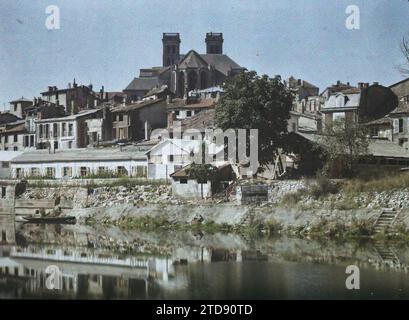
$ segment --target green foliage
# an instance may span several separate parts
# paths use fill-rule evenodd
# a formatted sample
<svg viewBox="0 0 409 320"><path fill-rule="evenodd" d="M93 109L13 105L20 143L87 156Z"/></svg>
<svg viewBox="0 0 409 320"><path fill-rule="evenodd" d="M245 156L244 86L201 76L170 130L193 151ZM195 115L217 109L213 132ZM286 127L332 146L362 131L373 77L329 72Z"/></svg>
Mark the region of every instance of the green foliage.
<svg viewBox="0 0 409 320"><path fill-rule="evenodd" d="M290 116L290 112L292 105L293 97L291 92L287 90L280 77L270 78L266 75L260 76L254 71L244 72L226 81L224 87L225 93L217 104L215 117L216 125L223 130L232 129L259 129L258 135L259 149L258 159L261 165L271 162L278 148L285 145L284 141L287 134L287 123Z"/></svg>
<svg viewBox="0 0 409 320"><path fill-rule="evenodd" d="M360 157L367 155L368 149L369 141L365 127L353 121L335 120L331 126L326 128L325 133L319 140L319 144L325 155L326 161L325 171L332 176L341 177L348 177L353 176L356 172L356 165Z"/></svg>
<svg viewBox="0 0 409 320"><path fill-rule="evenodd" d="M343 191L348 194L357 194L363 192L379 192L392 190L397 189L403 189L409 187L409 173L396 173L380 178L375 177L371 179L355 179L349 180L345 182L343 187Z"/></svg>

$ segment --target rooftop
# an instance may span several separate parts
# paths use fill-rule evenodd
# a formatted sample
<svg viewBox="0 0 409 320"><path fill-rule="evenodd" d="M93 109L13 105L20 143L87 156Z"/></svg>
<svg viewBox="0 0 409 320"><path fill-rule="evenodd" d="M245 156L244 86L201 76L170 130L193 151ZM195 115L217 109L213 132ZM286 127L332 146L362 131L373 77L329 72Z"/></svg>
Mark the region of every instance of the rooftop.
<svg viewBox="0 0 409 320"><path fill-rule="evenodd" d="M146 158L144 152L139 152L135 147L131 146L129 147L117 148L88 149L75 149L63 151L56 151L55 153L51 153L47 150L41 150L27 151L22 153L13 159L11 163L36 163L59 162L84 161L104 161L127 160L145 160Z"/></svg>

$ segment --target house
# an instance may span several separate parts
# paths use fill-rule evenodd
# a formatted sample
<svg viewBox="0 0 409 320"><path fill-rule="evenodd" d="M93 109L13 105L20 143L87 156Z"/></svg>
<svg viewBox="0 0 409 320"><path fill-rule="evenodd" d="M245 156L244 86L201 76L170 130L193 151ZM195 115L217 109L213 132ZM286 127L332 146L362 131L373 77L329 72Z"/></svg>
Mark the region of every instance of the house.
<svg viewBox="0 0 409 320"><path fill-rule="evenodd" d="M359 163L362 166L366 168L385 169L397 169L404 168L409 166L409 151L393 142L383 139L370 139L368 147L368 153L360 158ZM310 153L312 145L320 144L320 135L312 133L305 133L297 132L296 135L301 138L300 142L303 141L305 150ZM317 154L317 151L313 152Z"/></svg>
<svg viewBox="0 0 409 320"><path fill-rule="evenodd" d="M10 162L11 174L13 178L18 178L45 177L53 179L67 179L110 174L127 176L132 177L147 177L147 158L144 152L139 152L132 148L97 148L95 149L77 149L51 152L44 150L26 151L15 157Z"/></svg>
<svg viewBox="0 0 409 320"><path fill-rule="evenodd" d="M149 100L132 104L119 106L111 109L112 115L112 139L117 140L124 140L137 141L143 139L148 139L150 131L158 128L162 128L166 127L167 120L166 119L166 99L159 99L157 100Z"/></svg>
<svg viewBox="0 0 409 320"><path fill-rule="evenodd" d="M27 147L30 147L30 140L28 145L25 145L25 141L24 137L26 136L27 132L26 126L24 120L18 120L18 121L1 125L0 126L0 150L5 150L5 151L9 150L16 151L22 150ZM35 147L34 140L33 143L32 147Z"/></svg>
<svg viewBox="0 0 409 320"><path fill-rule="evenodd" d="M392 138L391 140L407 150L409 149L409 97L403 97L399 103L398 107L389 114L388 118L392 120L392 127L393 129L392 134Z"/></svg>
<svg viewBox="0 0 409 320"><path fill-rule="evenodd" d="M336 83L326 88L320 95L321 96L326 100L327 100L330 96L345 90L352 89L355 87L351 86L349 82L348 82L345 84L338 80ZM369 86L369 83L360 83L357 85L361 88L364 88Z"/></svg>
<svg viewBox="0 0 409 320"><path fill-rule="evenodd" d="M165 139L146 152L148 159L148 179L168 179L172 173L193 162L202 163L202 153L203 141L201 140L181 139ZM206 142L207 145L208 157L212 159L224 152L224 145L218 146L213 143Z"/></svg>
<svg viewBox="0 0 409 320"><path fill-rule="evenodd" d="M167 124L168 128L173 126L174 121L179 121L193 117L203 111L210 110L215 108L216 99L212 98L203 99L197 98L190 98L182 99L178 98L169 101L167 105Z"/></svg>
<svg viewBox="0 0 409 320"><path fill-rule="evenodd" d="M297 131L305 132L311 132L320 133L322 130L322 118L320 114L308 113L310 112L301 113L294 111L290 111L290 117L288 120L287 132L299 132Z"/></svg>
<svg viewBox="0 0 409 320"><path fill-rule="evenodd" d="M230 164L225 163L213 168L214 172L205 180L201 181L191 176L192 165L188 165L178 170L170 175L172 179L172 195L174 195L183 198L207 198L211 197L216 193L227 189L231 181L235 180L235 173Z"/></svg>
<svg viewBox="0 0 409 320"><path fill-rule="evenodd" d="M31 100L29 100L23 97L20 98L12 101L10 101L10 110L9 112L17 117L22 118L24 118L23 117L25 113L25 109L33 105L33 101Z"/></svg>
<svg viewBox="0 0 409 320"><path fill-rule="evenodd" d="M92 109L90 110L84 110L76 114L63 117L43 119L35 120L37 145L38 149L50 149L54 150L61 149L66 150L64 149L82 148L86 147L89 143L88 129L86 120L100 118L102 117L102 109Z"/></svg>
<svg viewBox="0 0 409 320"><path fill-rule="evenodd" d="M107 141L112 141L112 127L113 119L112 114L109 108L105 106L101 109L103 114L99 117L95 117L87 119L85 121L87 128L88 140L88 144L91 145L96 146L100 144L100 142Z"/></svg>
<svg viewBox="0 0 409 320"><path fill-rule="evenodd" d="M319 88L312 84L304 80L300 79L296 79L291 76L288 80L284 81L285 85L294 95L293 110L300 113L304 113L306 110L306 101L308 101L308 98L314 97L318 97L319 93ZM319 105L313 107L315 108L319 109ZM311 100L315 102L317 100Z"/></svg>
<svg viewBox="0 0 409 320"><path fill-rule="evenodd" d="M195 90L200 90L221 85L226 79L244 70L244 68L239 65L227 55L223 53L223 43L224 41L222 33L207 33L205 38L206 48L206 54L200 54L194 50L190 50L187 54L180 54L180 44L181 42L179 33L164 33L162 40L163 45L162 62L162 66L148 69L141 69L138 78L134 78L123 91L127 94L127 98L128 102L133 102L142 99L150 90L166 85L173 94L180 98L187 96L190 91Z"/></svg>
<svg viewBox="0 0 409 320"><path fill-rule="evenodd" d="M353 88L340 91L335 93L329 96L320 112L323 114L323 121L324 127L328 127L332 125L333 121L340 119L345 119L346 122L357 122L358 118L358 109L360 105L361 90L357 88Z"/></svg>
<svg viewBox="0 0 409 320"><path fill-rule="evenodd" d="M396 96L400 99L404 97L409 96L409 78L407 78L403 80L389 86L390 89L394 92Z"/></svg>
<svg viewBox="0 0 409 320"><path fill-rule="evenodd" d="M18 156L22 154L22 151L0 151L0 179L6 179L11 177L11 168L10 164L11 160Z"/></svg>
<svg viewBox="0 0 409 320"><path fill-rule="evenodd" d="M369 133L369 136L374 139L385 139L391 141L393 141L393 119L388 116L385 117L371 121L365 124L368 129Z"/></svg>
<svg viewBox="0 0 409 320"><path fill-rule="evenodd" d="M77 85L74 78L73 84L69 83L67 88L59 89L55 86L49 86L47 91L41 93L43 100L59 105L63 106L65 110L66 114L74 114L82 110L86 109L93 108L99 105L101 101L101 96L99 96L93 91L93 87L91 84L87 86L81 85Z"/></svg>

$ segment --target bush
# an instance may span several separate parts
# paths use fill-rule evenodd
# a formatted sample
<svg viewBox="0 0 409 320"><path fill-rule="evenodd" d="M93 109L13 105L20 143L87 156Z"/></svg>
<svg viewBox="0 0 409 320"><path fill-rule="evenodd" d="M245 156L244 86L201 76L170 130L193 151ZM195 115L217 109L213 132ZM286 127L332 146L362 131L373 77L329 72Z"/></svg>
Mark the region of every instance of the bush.
<svg viewBox="0 0 409 320"><path fill-rule="evenodd" d="M316 175L316 178L315 183L309 184L308 187L308 194L310 194L314 199L318 199L322 197L326 196L330 194L335 194L340 191L338 190L340 189L338 184L334 182L329 179L324 175L320 173Z"/></svg>

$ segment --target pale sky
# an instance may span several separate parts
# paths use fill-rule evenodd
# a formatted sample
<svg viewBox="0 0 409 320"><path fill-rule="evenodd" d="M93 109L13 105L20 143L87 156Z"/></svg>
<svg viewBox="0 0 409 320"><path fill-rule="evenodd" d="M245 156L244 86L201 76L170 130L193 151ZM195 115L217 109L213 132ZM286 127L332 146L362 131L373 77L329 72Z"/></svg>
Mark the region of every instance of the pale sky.
<svg viewBox="0 0 409 320"><path fill-rule="evenodd" d="M163 32L179 32L181 36L181 50L183 54L191 49L205 53L205 32L224 32L224 52L241 65L262 74L291 76L304 79L320 87L321 91L327 86L339 80L352 83L377 81L386 86L403 79L396 67L404 62L399 47L402 37L409 34L409 2L405 0L220 0L174 0L170 1L148 0L0 0L0 111L10 100L23 96L31 100L51 84L63 89L75 76L77 83L86 85L92 83L96 92L103 84L108 91L121 91L138 73L139 68L162 65L162 45L161 38ZM51 4L60 7L60 30L48 30L45 25L47 15L44 10ZM348 16L345 12L348 5L357 5L361 13L359 30L348 30L344 24Z"/></svg>

